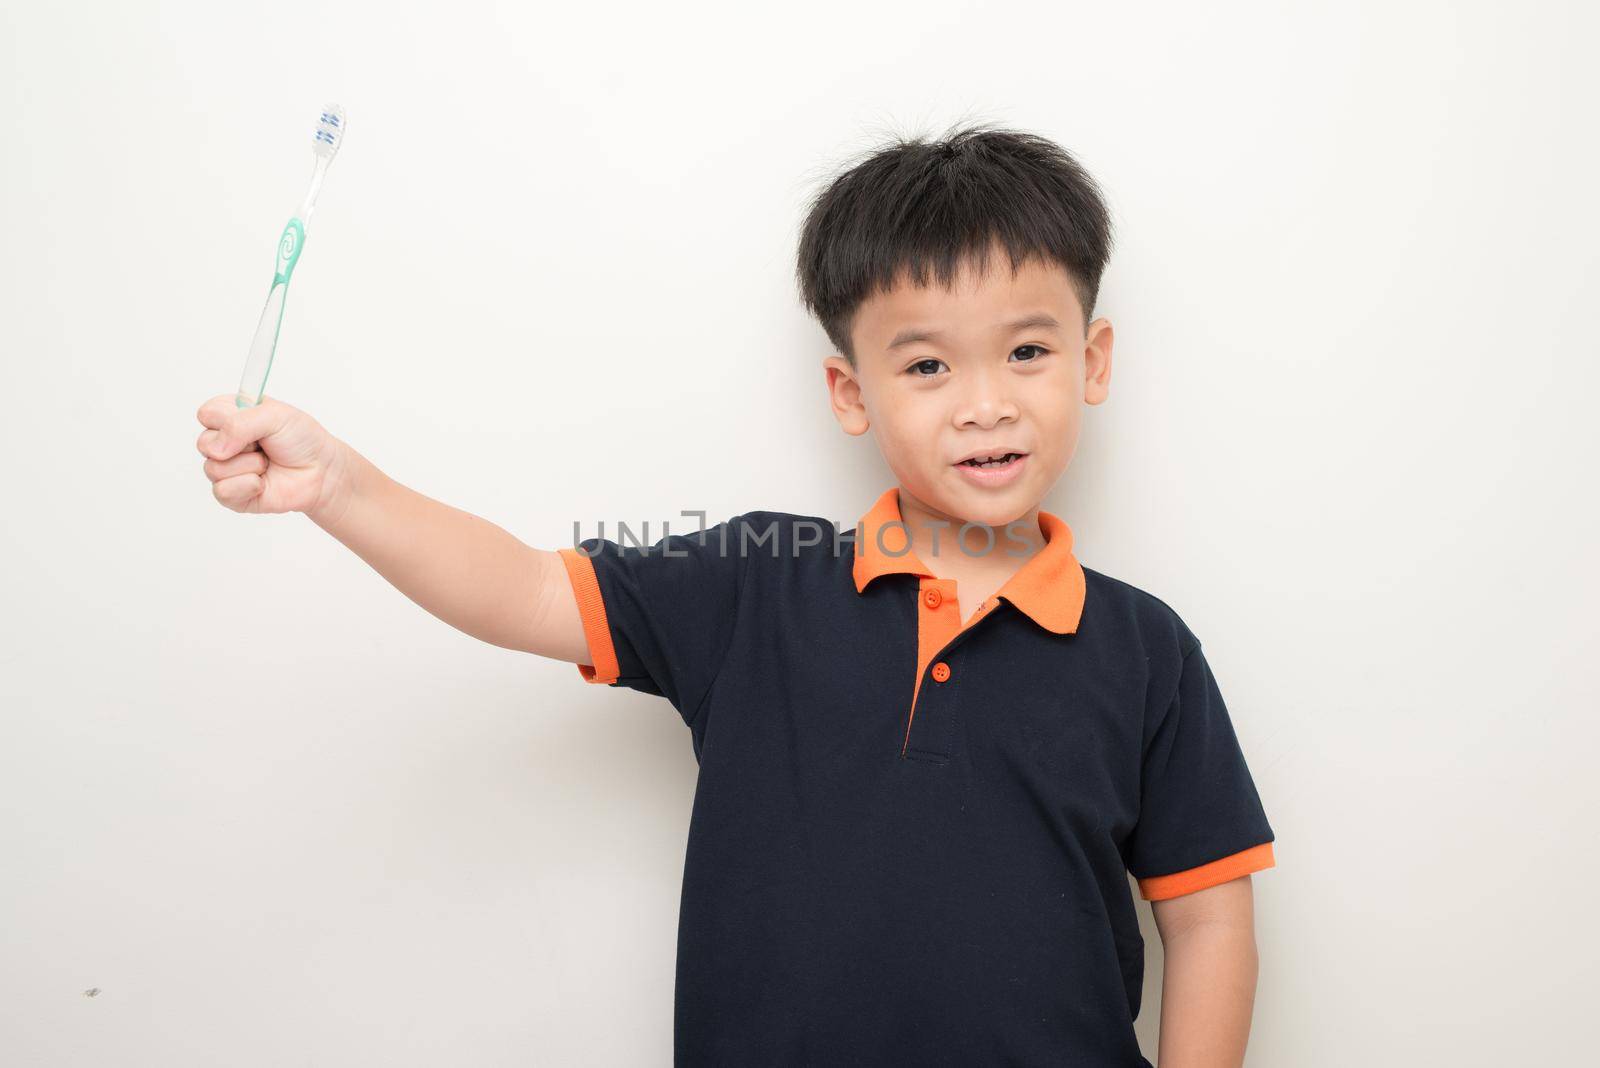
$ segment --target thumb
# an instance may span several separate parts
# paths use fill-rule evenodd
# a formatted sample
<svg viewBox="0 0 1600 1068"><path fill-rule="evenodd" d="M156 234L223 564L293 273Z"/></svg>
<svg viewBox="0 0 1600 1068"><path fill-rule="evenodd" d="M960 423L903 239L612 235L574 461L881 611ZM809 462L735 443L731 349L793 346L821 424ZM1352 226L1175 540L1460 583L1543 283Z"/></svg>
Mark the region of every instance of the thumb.
<svg viewBox="0 0 1600 1068"><path fill-rule="evenodd" d="M226 406L219 404L206 413L212 418L202 420L216 432L206 451L213 459L224 460L243 452L260 450L257 441L283 428L289 414L288 408L271 399L263 398L261 404L240 409L230 401Z"/></svg>

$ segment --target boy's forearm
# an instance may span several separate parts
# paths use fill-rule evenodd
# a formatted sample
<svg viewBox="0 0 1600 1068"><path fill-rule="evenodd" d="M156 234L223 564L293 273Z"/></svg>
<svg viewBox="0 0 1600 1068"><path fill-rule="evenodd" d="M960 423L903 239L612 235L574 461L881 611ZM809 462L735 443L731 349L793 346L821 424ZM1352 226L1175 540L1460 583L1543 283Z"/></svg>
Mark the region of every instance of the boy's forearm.
<svg viewBox="0 0 1600 1068"><path fill-rule="evenodd" d="M544 586L549 580L548 554L542 554L488 520L433 500L391 479L358 452L341 442L338 463L347 465L335 483L340 487L333 497L307 513L315 523L353 551L406 596L437 617L468 634L498 646L534 652L546 652L532 648Z"/></svg>
<svg viewBox="0 0 1600 1068"><path fill-rule="evenodd" d="M1250 1028L1259 967L1258 953L1251 924L1199 923L1163 940L1165 959L1157 1068L1239 1068L1243 1063Z"/></svg>

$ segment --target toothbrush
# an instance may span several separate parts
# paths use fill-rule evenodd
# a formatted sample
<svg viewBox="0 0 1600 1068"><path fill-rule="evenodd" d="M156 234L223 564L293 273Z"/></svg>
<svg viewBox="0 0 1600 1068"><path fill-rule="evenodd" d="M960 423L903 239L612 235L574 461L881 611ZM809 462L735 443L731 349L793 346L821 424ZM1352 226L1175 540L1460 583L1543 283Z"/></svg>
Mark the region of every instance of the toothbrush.
<svg viewBox="0 0 1600 1068"><path fill-rule="evenodd" d="M307 226L325 175L341 143L346 123L345 111L338 104L330 104L322 110L314 135L313 149L315 164L310 186L299 209L286 225L278 243L275 272L270 290L253 338L236 399L238 408L257 406L262 399L279 334L289 282L304 245Z"/></svg>

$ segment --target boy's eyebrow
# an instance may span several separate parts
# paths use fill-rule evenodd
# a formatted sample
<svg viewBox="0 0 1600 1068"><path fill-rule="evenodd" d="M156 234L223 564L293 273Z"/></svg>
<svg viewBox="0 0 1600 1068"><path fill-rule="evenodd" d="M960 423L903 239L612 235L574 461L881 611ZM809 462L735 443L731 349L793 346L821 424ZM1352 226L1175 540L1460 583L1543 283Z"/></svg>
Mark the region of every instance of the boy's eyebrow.
<svg viewBox="0 0 1600 1068"><path fill-rule="evenodd" d="M1060 329L1060 322L1049 314L1040 312L1025 316L1001 327L1006 333L1015 333L1028 329L1039 328ZM942 336L941 332L907 327L896 334L886 348L891 349L916 342L937 340Z"/></svg>

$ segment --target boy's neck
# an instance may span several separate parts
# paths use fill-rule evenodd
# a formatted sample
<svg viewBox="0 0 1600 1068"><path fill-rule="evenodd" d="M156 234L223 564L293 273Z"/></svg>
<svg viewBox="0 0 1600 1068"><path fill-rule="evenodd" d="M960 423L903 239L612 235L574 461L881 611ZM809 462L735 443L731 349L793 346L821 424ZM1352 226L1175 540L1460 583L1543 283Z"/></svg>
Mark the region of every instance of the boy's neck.
<svg viewBox="0 0 1600 1068"><path fill-rule="evenodd" d="M1046 544L1038 519L1039 507L1037 503L1011 523L992 528L992 546L982 524L929 507L901 487L898 494L902 519L908 528L912 553L938 578L958 578L962 576L980 575L1008 577L1022 568ZM960 529L970 521L971 525L963 540Z"/></svg>

